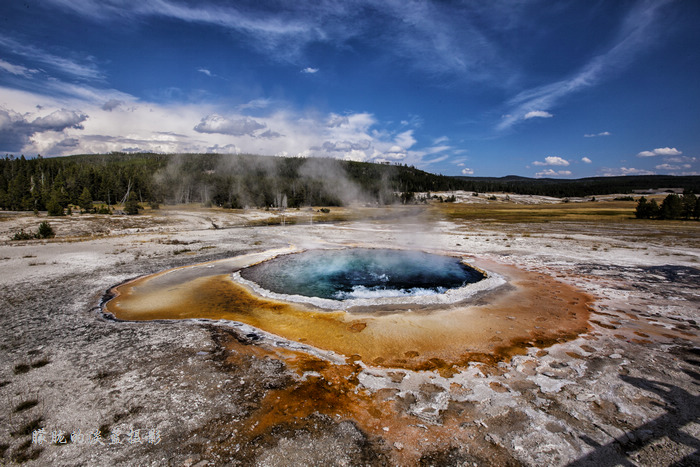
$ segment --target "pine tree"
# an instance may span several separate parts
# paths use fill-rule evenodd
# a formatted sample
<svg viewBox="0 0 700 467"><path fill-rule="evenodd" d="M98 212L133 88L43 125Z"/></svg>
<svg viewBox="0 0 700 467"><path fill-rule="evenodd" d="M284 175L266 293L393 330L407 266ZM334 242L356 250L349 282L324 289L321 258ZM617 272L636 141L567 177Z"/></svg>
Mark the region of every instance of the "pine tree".
<svg viewBox="0 0 700 467"><path fill-rule="evenodd" d="M131 192L125 204L125 211L127 215L137 215L141 208L138 202L137 195L133 192Z"/></svg>
<svg viewBox="0 0 700 467"><path fill-rule="evenodd" d="M675 194L670 194L664 199L660 208L659 217L666 220L671 220L680 218L682 214L682 208L683 208L680 197Z"/></svg>
<svg viewBox="0 0 700 467"><path fill-rule="evenodd" d="M685 219L689 219L694 216L695 209L697 204L697 197L690 191L683 194L681 198L682 212L681 216Z"/></svg>
<svg viewBox="0 0 700 467"><path fill-rule="evenodd" d="M93 212L93 203L92 196L88 188L86 186L82 192L79 198L78 203L81 208L86 212Z"/></svg>
<svg viewBox="0 0 700 467"><path fill-rule="evenodd" d="M649 217L647 217L651 219L655 219L659 218L660 212L660 208L656 200L652 199L649 203L648 211L649 213Z"/></svg>
<svg viewBox="0 0 700 467"><path fill-rule="evenodd" d="M56 235L53 229L47 221L43 221L39 226L37 236L39 238L52 238Z"/></svg>
<svg viewBox="0 0 700 467"><path fill-rule="evenodd" d="M645 197L641 197L638 201L637 206L635 212L635 217L639 219L646 219L650 218L650 205Z"/></svg>
<svg viewBox="0 0 700 467"><path fill-rule="evenodd" d="M51 197L47 205L48 216L64 216L64 209L60 202L59 203L59 198L58 193L54 192Z"/></svg>

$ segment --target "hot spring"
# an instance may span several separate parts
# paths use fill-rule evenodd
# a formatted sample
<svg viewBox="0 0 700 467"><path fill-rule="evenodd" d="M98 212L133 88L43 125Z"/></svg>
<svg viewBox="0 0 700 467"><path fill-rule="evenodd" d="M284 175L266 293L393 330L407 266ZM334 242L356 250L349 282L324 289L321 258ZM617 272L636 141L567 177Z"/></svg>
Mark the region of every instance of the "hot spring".
<svg viewBox="0 0 700 467"><path fill-rule="evenodd" d="M544 274L526 271L482 258L445 255L390 249L374 249L363 245L356 248L332 247L325 249L301 251L294 247L250 253L216 261L177 268L139 278L111 289L112 298L103 305L106 312L121 320L204 319L239 328L258 337L258 344L280 349L294 349L316 355L323 353L333 359L348 359L382 367L452 371L474 361L500 361L533 346L542 347L573 338L588 329L589 296Z"/></svg>
<svg viewBox="0 0 700 467"><path fill-rule="evenodd" d="M300 253L280 256L240 270L240 276L247 281L257 284L260 288L279 295L310 297L340 301L358 299L370 300L391 297L412 297L442 294L451 289L457 289L484 279L485 274L454 257L438 255L423 252L386 249L353 248L340 250L311 250Z"/></svg>

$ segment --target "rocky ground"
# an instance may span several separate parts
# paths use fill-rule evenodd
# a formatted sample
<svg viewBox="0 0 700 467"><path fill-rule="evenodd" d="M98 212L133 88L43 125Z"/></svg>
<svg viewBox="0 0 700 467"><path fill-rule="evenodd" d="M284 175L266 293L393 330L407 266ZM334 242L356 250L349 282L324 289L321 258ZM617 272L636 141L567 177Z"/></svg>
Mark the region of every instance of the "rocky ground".
<svg viewBox="0 0 700 467"><path fill-rule="evenodd" d="M251 222L276 216L268 212L228 213L218 210L167 209L135 217L76 215L50 221L58 236L50 240L9 241L18 229L34 230L45 217L0 212L0 463L38 465L694 465L700 464L700 226L693 222L592 223L579 220L511 224L415 219L399 209L391 215L363 221L264 226ZM327 359L324 353L292 349L279 339L234 323L195 321L120 322L103 314L100 306L107 289L123 281L170 268L296 244L348 244L360 241L377 245L436 249L475 256L554 277L594 296L589 333L546 348L533 347L506 362L474 362L453 374L376 368L357 361Z"/></svg>

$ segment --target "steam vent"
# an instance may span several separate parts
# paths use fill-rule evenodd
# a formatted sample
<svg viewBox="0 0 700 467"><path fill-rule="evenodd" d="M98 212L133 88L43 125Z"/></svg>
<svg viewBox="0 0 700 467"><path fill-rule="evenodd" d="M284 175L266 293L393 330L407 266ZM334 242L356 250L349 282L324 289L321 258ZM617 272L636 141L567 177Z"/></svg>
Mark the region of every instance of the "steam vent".
<svg viewBox="0 0 700 467"><path fill-rule="evenodd" d="M542 347L571 339L588 330L590 297L543 274L528 272L482 259L416 251L363 248L337 248L299 251L293 247L249 254L228 259L173 269L137 279L113 288L114 298L106 303L105 310L121 320L200 319L221 320L249 326L253 336L267 339L279 346L294 349L335 361L354 361L370 367L416 370L438 370L441 374L450 375L473 362L495 363L525 352L527 347Z"/></svg>

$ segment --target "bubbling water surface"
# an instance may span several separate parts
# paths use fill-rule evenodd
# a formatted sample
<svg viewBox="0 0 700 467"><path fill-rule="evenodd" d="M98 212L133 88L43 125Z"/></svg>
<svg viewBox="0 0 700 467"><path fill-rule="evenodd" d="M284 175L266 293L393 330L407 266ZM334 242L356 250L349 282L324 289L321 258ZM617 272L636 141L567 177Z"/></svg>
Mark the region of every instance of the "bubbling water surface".
<svg viewBox="0 0 700 467"><path fill-rule="evenodd" d="M241 277L275 293L337 300L412 296L435 295L479 281L486 277L483 273L465 264L458 258L414 251L383 249L354 248L341 250L310 250L300 253L280 256L240 270Z"/></svg>

